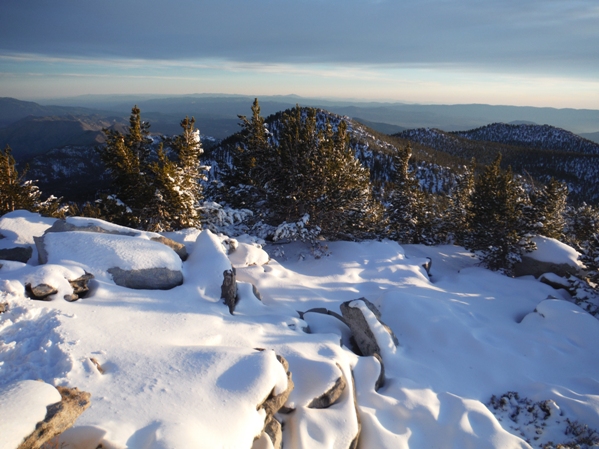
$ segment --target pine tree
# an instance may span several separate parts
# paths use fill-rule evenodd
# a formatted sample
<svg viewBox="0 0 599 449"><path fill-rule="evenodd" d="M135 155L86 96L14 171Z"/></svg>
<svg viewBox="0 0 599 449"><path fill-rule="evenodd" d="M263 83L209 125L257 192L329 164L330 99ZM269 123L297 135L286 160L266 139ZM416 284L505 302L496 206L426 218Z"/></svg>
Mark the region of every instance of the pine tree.
<svg viewBox="0 0 599 449"><path fill-rule="evenodd" d="M234 172L225 178L230 190L235 192L237 198L243 198L243 207L250 207L269 224L277 226L282 223L301 223L313 230L320 230L324 236L343 236L347 238L370 231L375 220L380 219L380 205L372 199L368 170L361 166L349 144L346 122L341 121L336 128L329 122L323 127L317 123L317 109L296 107L279 114L278 119L270 124L270 134L265 125L265 121L259 114L260 110L257 99L252 108L252 118L241 117L243 129L242 134L243 141L233 153Z"/></svg>
<svg viewBox="0 0 599 449"><path fill-rule="evenodd" d="M26 169L20 174L16 167L16 161L12 155L12 151L9 145L6 145L5 149L0 151L0 215L19 209L24 209L34 212L38 212L43 215L57 217L64 217L65 209L60 203L60 199L52 196L41 202L41 197L42 193L33 181L24 179L28 169Z"/></svg>
<svg viewBox="0 0 599 449"><path fill-rule="evenodd" d="M540 234L544 236L561 240L563 236L565 225L565 219L564 215L567 205L568 188L565 184L556 180L552 177L548 184L538 187L534 187L530 193L531 211L529 219L531 224L531 231Z"/></svg>
<svg viewBox="0 0 599 449"><path fill-rule="evenodd" d="M195 119L186 117L180 124L182 128L182 133L174 138L167 141L176 156L175 160L170 160L161 146L158 151L158 160L149 166L154 179L155 194L150 207L151 213L149 229L157 231L169 231L193 227L201 228L200 213L200 202L202 198L202 191L200 182L204 177L202 172L204 168L200 163L200 157L202 153L199 132L195 127Z"/></svg>
<svg viewBox="0 0 599 449"><path fill-rule="evenodd" d="M104 130L107 137L106 147L102 154L102 158L112 177L114 189L110 195L104 195L101 202L103 218L125 225L155 231L168 231L191 227L200 227L199 203L202 198L200 182L203 176L200 161L202 150L199 137L199 131L195 129L195 120L186 117L181 123L182 134L166 141L173 153L173 160L161 144L155 155L151 146L152 142L149 136L149 124L141 120L139 108L133 107L128 132L125 136L115 130Z"/></svg>
<svg viewBox="0 0 599 449"><path fill-rule="evenodd" d="M134 106L131 113L128 133L124 135L118 131L109 129L103 129L106 136L106 145L101 153L102 159L112 178L112 195L105 195L102 199L102 206L104 210L105 218L126 226L147 228L149 216L148 206L151 202L154 192L150 171L151 141L149 137L149 123L141 121L140 109Z"/></svg>
<svg viewBox="0 0 599 449"><path fill-rule="evenodd" d="M468 249L480 252L484 263L490 269L503 271L507 274L511 274L515 263L521 260L521 255L526 251L535 249L528 231L529 225L525 222L523 210L526 205L527 199L521 184L514 176L510 168L504 173L500 169L501 155L498 156L493 163L485 167L483 174L476 181L468 216L469 220L468 226L470 233L466 239L466 245Z"/></svg>
<svg viewBox="0 0 599 449"><path fill-rule="evenodd" d="M220 194L226 202L237 208L250 208L257 211L263 208L266 198L265 184L269 181L269 165L272 158L272 148L268 140L268 131L264 119L260 114L260 107L257 97L251 108L253 115L249 118L242 115L238 116L241 121L242 130L240 132L242 142L236 142L230 151L231 157L230 165L226 164L222 178L225 185Z"/></svg>
<svg viewBox="0 0 599 449"><path fill-rule="evenodd" d="M474 191L475 181L474 175L476 168L476 160L472 159L471 164L459 178L456 186L451 193L448 209L445 218L445 223L449 240L458 245L464 245L466 238L469 233L469 223L468 214L472 204L472 195Z"/></svg>
<svg viewBox="0 0 599 449"><path fill-rule="evenodd" d="M428 240L426 231L431 229L433 213L433 204L422 190L414 172L410 170L409 162L412 156L412 147L408 144L403 149L399 149L393 156L393 174L391 183L390 204L387 211L390 225L390 237L402 243L424 243Z"/></svg>

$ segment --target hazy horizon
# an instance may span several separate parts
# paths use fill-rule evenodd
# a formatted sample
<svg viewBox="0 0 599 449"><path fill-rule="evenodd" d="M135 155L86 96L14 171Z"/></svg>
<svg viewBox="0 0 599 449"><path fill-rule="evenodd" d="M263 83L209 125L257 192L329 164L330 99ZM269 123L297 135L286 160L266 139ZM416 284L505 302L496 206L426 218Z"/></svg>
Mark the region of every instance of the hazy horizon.
<svg viewBox="0 0 599 449"><path fill-rule="evenodd" d="M157 0L147 0L142 7L135 1L78 2L33 0L28 2L5 1L0 4L3 26L0 30L0 95L28 100L55 98L88 94L179 95L197 92L263 96L295 94L304 97L426 104L483 104L586 109L599 109L599 6L595 0L503 0L489 3L479 0L438 0L394 2L390 0L305 0L290 2L271 0L212 2L204 0L180 0L168 3Z"/></svg>

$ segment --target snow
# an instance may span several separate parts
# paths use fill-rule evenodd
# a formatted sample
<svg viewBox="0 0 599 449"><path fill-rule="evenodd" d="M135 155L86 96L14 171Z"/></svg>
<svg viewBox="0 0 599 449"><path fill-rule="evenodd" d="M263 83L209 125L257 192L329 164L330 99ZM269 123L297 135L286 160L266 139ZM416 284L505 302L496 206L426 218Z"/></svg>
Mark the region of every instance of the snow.
<svg viewBox="0 0 599 449"><path fill-rule="evenodd" d="M55 264L75 264L84 268L89 272L93 273L104 272L113 267L118 267L124 270L135 270L162 267L172 270L181 270L181 261L175 252L163 244L140 238L134 238L129 236L97 233L73 231L69 232L49 233L44 236L44 243L48 256L48 262Z"/></svg>
<svg viewBox="0 0 599 449"><path fill-rule="evenodd" d="M171 250L140 235L135 237L77 232L52 234L64 239L50 251L50 264L37 266L3 261L0 271L0 302L8 302L8 310L0 315L0 390L15 391L15 401L0 393L0 407L12 406L10 414L0 410L0 426L9 426L15 438L23 438L45 412L45 406L56 401L51 385L77 387L92 394L92 404L55 444L70 448L102 447L110 449L137 448L270 448L273 444L261 434L266 413L258 407L271 393L280 394L287 386L286 372L275 356L287 359L295 386L285 406L295 411L276 414L284 424L284 448L347 448L358 432L355 399L362 427L358 448L536 448L552 439L556 443L572 440L563 430L566 419L599 429L599 321L571 302L555 298L556 290L530 277L514 279L481 268L476 258L459 246L400 245L392 241L326 242L328 255L315 258L311 246L300 242L270 246L249 235L233 239L207 231L170 233L169 237L185 243L190 254L186 262L167 259L184 271L184 284L167 291L131 290L101 279L94 282L89 296L72 303L63 300L60 292L49 303L25 298L24 285L33 279L59 283L86 270L96 275L127 253L144 254L129 260L131 268L164 258ZM374 357L359 357L349 349L349 328L334 316L309 311L302 320L298 313L321 307L340 314L339 305L346 301L366 312L383 353L385 383L377 392L374 385L382 367ZM551 401L554 413L539 427L509 420L510 410L490 407L491 396L501 397L511 390L534 402ZM53 223L32 215L16 213L0 218L1 231L13 225L15 240L30 241ZM219 297L223 270L237 269L239 302L232 316ZM328 391L342 375L348 385L335 404L323 409L309 408L310 401ZM570 251L548 240L540 245L539 255L559 264ZM381 311L381 320L392 329L400 342L397 347L372 313L357 298L366 297ZM421 265L432 258L430 277ZM13 439L1 448L17 448ZM45 391L33 394L33 384ZM103 375L90 360L100 363ZM27 422L27 428L12 427Z"/></svg>
<svg viewBox="0 0 599 449"><path fill-rule="evenodd" d="M56 388L46 383L29 380L23 380L10 385L0 386L0 422L0 449L9 449L16 448L21 442L24 436L31 434L35 429L37 423L45 418L47 410L47 406L61 401L61 396Z"/></svg>
<svg viewBox="0 0 599 449"><path fill-rule="evenodd" d="M532 239L538 248L531 253L527 253L526 256L542 262L550 262L560 264L566 264L575 267L583 268L583 264L578 259L580 255L576 250L561 242L555 239L549 238L542 236L536 236Z"/></svg>

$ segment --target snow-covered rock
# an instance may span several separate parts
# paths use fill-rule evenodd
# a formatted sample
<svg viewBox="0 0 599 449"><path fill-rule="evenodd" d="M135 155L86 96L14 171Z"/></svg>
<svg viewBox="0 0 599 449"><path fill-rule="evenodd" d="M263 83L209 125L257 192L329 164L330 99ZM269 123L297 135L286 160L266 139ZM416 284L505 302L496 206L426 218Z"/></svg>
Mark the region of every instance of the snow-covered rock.
<svg viewBox="0 0 599 449"><path fill-rule="evenodd" d="M569 246L554 239L541 236L535 236L532 240L536 245L537 249L529 253L523 254L522 261L515 265L514 270L516 276L532 275L538 277L546 273L553 273L564 278L570 275L580 275L584 269L583 265L578 259L580 255L577 251Z"/></svg>
<svg viewBox="0 0 599 449"><path fill-rule="evenodd" d="M55 387L46 383L32 380L22 380L10 384L0 385L0 441L0 449L16 449L23 441L27 437L34 432L37 423L43 421L46 416L48 406L61 401L61 395Z"/></svg>

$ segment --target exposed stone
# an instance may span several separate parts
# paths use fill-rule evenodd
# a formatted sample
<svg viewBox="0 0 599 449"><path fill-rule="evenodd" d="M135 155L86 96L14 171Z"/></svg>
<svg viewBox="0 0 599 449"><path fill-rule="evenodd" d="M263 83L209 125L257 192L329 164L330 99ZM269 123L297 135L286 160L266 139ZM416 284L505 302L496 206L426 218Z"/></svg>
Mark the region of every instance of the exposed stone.
<svg viewBox="0 0 599 449"><path fill-rule="evenodd" d="M277 412L288 413L291 411L283 406L288 399L294 387L292 379L292 375L289 369L289 365L286 359L280 355L276 355L277 360L282 364L287 376L287 389L278 395L275 395L274 388L270 394L257 408L258 410L263 409L266 413L265 425L262 433L268 435L275 449L282 448L282 428L280 423L274 416ZM255 349L262 352L265 349L259 348Z"/></svg>
<svg viewBox="0 0 599 449"><path fill-rule="evenodd" d="M380 348L374 334L370 328L368 322L364 316L361 309L349 306L354 301L348 301L341 304L340 308L346 323L352 332L352 336L356 346L355 351L358 355L369 356L376 354L380 355ZM373 314L389 334L396 346L399 344L398 340L391 329L384 323L380 320L380 312L371 302L364 298L361 298L356 301L362 301Z"/></svg>
<svg viewBox="0 0 599 449"><path fill-rule="evenodd" d="M385 370L383 361L380 355L375 353L374 355L373 353L374 358L379 362L380 368L380 372L374 386L375 391L377 391L384 386L385 382Z"/></svg>
<svg viewBox="0 0 599 449"><path fill-rule="evenodd" d="M221 288L221 299L224 299L225 304L228 306L230 314L233 314L236 305L239 299L237 293L236 275L236 271L234 267L231 267L231 269L223 271L223 275L224 279Z"/></svg>
<svg viewBox="0 0 599 449"><path fill-rule="evenodd" d="M49 297L50 296L57 293L58 291L56 288L44 283L34 286L30 284L26 284L25 289L27 296L32 299L39 300L50 300Z"/></svg>
<svg viewBox="0 0 599 449"><path fill-rule="evenodd" d="M46 229L45 233L56 232L69 232L73 231L84 232L89 232L111 234L117 235L134 236L139 235L139 233L134 231L128 232L124 232L113 230L108 230L96 225L90 224L85 225L87 226L77 226L62 219L60 219L55 221L53 225L50 228Z"/></svg>
<svg viewBox="0 0 599 449"><path fill-rule="evenodd" d="M114 267L107 270L112 276L115 284L132 289L167 290L183 284L183 276L182 272L160 267L154 268L131 270L124 270L118 267Z"/></svg>
<svg viewBox="0 0 599 449"><path fill-rule="evenodd" d="M426 257L427 261L428 262L423 263L422 266L430 277L431 274L430 273L430 270L432 266L432 260L430 257Z"/></svg>
<svg viewBox="0 0 599 449"><path fill-rule="evenodd" d="M359 407L357 402L357 398L356 385L353 373L352 371L352 381L353 397L354 407L356 415L358 429L356 435L350 444L349 449L357 449L359 444L359 440L361 433L361 420L359 411Z"/></svg>
<svg viewBox="0 0 599 449"><path fill-rule="evenodd" d="M187 260L188 254L186 247L182 244L175 241L167 238L163 236L160 236L151 238L151 240L156 242L161 243L171 248L181 259L183 261Z"/></svg>
<svg viewBox="0 0 599 449"><path fill-rule="evenodd" d="M560 264L549 262L540 261L527 256L523 255L521 261L514 266L514 275L517 277L531 275L537 278L546 273L553 273L561 277L566 277L573 275L580 277L586 277L580 268L564 263Z"/></svg>
<svg viewBox="0 0 599 449"><path fill-rule="evenodd" d="M264 409L269 416L274 416L274 414L280 411L289 397L294 387L294 384L292 379L292 375L289 369L289 365L286 359L280 355L276 355L277 359L283 366L286 372L287 378L287 389L278 395L275 395L273 390L266 400L258 406L258 409Z"/></svg>
<svg viewBox="0 0 599 449"><path fill-rule="evenodd" d="M61 395L62 401L48 407L46 416L43 422L38 423L34 432L26 438L17 449L39 449L48 441L56 436L61 434L73 425L77 419L90 405L90 394L86 392L80 391L76 388L72 389L58 386L57 389Z"/></svg>
<svg viewBox="0 0 599 449"><path fill-rule="evenodd" d="M63 219L59 219L49 228L44 233L59 232L69 232L73 231L82 232L88 232L108 234L130 236L134 237L139 235L139 232L133 231L127 232L125 231L109 230L97 225L89 224L85 226L80 226L70 223ZM184 262L187 259L188 255L185 245L163 236L151 237L151 240L166 245L175 251Z"/></svg>
<svg viewBox="0 0 599 449"><path fill-rule="evenodd" d="M34 236L33 239L37 249L38 253L38 260L39 264L46 264L48 261L48 254L45 245L43 235L42 237Z"/></svg>
<svg viewBox="0 0 599 449"><path fill-rule="evenodd" d="M336 403L341 396L343 392L347 386L347 382L340 367L341 375L330 389L320 396L314 399L308 404L308 408L313 408L320 409L327 408Z"/></svg>
<svg viewBox="0 0 599 449"><path fill-rule="evenodd" d="M308 310L304 312L298 311L298 313L301 319L303 319L305 313L319 313L329 315L334 317L338 319L347 325L347 324L346 320L342 316L335 312L327 309L323 307L318 307L320 308L313 308Z"/></svg>
<svg viewBox="0 0 599 449"><path fill-rule="evenodd" d="M261 294L257 288L253 283L252 286L252 290L255 297L261 301L262 301L262 297Z"/></svg>
<svg viewBox="0 0 599 449"><path fill-rule="evenodd" d="M0 304L0 313L4 313L4 312L8 311L9 307L9 306L8 302L3 302L1 303Z"/></svg>
<svg viewBox="0 0 599 449"><path fill-rule="evenodd" d="M17 247L5 249L0 249L0 260L4 260L15 261L25 263L30 259L33 253L33 250L31 246L24 247Z"/></svg>
<svg viewBox="0 0 599 449"><path fill-rule="evenodd" d="M89 291L89 287L88 285L89 281L95 277L92 274L85 272L85 274L78 278L73 280L68 281L73 289L73 295L77 295L77 299L85 297Z"/></svg>
<svg viewBox="0 0 599 449"><path fill-rule="evenodd" d="M281 449L282 447L283 436L282 433L282 428L281 424L276 418L272 417L266 424L264 428L264 433L271 439L272 445L274 449Z"/></svg>
<svg viewBox="0 0 599 449"><path fill-rule="evenodd" d="M96 358L92 357L89 359L96 368L100 374L104 374L105 372L104 368L101 365Z"/></svg>
<svg viewBox="0 0 599 449"><path fill-rule="evenodd" d="M568 280L552 273L543 273L539 278L540 282L550 286L557 290L561 289L565 289L567 290L573 286L568 281Z"/></svg>

